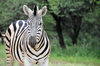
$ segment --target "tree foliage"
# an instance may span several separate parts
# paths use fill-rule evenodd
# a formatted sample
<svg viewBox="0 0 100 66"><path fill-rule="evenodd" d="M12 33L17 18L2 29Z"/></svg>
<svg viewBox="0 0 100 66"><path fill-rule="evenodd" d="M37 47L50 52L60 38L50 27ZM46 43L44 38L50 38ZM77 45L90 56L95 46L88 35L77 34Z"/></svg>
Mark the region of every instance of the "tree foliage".
<svg viewBox="0 0 100 66"><path fill-rule="evenodd" d="M79 41L79 39L81 43L82 42L83 36L87 35L87 36L89 35L100 38L100 18L99 20L100 16L100 1L98 0L0 0L0 30L1 32L5 32L5 31L10 24L15 21L21 19L27 19L27 18L24 14L22 8L22 7L24 4L28 5L32 10L34 5L35 4L37 3L40 7L40 8L45 5L49 6L48 7L48 12L47 16L46 16L43 18L45 23L44 25L49 35L49 37L53 39L54 37L58 37L56 38L59 39L60 46L62 46L62 48L66 46L67 45L68 45L66 41L64 41L68 38L70 38L72 42L69 43L77 44ZM57 32L58 36L56 35ZM55 32L56 29L56 33Z"/></svg>
<svg viewBox="0 0 100 66"><path fill-rule="evenodd" d="M100 3L99 3L100 1L94 0L53 0L55 1L48 0L48 4L47 5L49 4L49 9L51 10L50 12L55 14L55 15L60 17L61 19L62 26L66 27L65 28L64 30L67 30L65 31L69 30L70 38L71 36L73 44L76 44L77 42L78 37L80 30L87 32L86 30L90 31L89 32L89 33L93 33L95 32L90 30L92 30L99 29L99 25L98 27L100 20L98 19L96 19L100 17L99 14L100 16L100 11L99 13L100 7ZM89 30L90 29L87 28L94 28ZM69 28L69 29L65 29L67 28ZM86 26L88 27L83 27ZM95 30L98 31L100 30Z"/></svg>

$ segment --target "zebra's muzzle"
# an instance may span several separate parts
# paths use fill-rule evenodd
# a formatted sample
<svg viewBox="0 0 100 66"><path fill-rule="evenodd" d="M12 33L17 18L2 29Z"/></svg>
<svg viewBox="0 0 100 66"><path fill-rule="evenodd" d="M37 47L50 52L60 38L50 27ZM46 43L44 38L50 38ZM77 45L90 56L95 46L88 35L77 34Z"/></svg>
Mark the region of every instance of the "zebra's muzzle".
<svg viewBox="0 0 100 66"><path fill-rule="evenodd" d="M29 44L33 49L37 43L36 38L32 36L30 36L29 39Z"/></svg>

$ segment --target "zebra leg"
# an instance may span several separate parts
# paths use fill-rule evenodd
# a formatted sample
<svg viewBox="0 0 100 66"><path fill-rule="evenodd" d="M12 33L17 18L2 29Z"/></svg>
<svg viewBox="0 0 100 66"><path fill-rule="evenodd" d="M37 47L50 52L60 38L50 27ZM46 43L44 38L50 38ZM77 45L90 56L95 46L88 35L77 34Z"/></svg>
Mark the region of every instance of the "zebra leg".
<svg viewBox="0 0 100 66"><path fill-rule="evenodd" d="M18 66L24 66L24 64L19 63Z"/></svg>
<svg viewBox="0 0 100 66"><path fill-rule="evenodd" d="M10 53L10 50L9 45L6 44L5 48L6 48L7 61L8 66L13 66L14 62L14 59Z"/></svg>
<svg viewBox="0 0 100 66"><path fill-rule="evenodd" d="M49 64L48 59L48 57L45 62L42 64L37 65L40 66L48 66L48 62Z"/></svg>
<svg viewBox="0 0 100 66"><path fill-rule="evenodd" d="M13 66L14 62L14 58L9 54L7 56L7 62L8 66Z"/></svg>
<svg viewBox="0 0 100 66"><path fill-rule="evenodd" d="M25 57L24 60L24 66L33 66L33 64L29 61L27 57Z"/></svg>

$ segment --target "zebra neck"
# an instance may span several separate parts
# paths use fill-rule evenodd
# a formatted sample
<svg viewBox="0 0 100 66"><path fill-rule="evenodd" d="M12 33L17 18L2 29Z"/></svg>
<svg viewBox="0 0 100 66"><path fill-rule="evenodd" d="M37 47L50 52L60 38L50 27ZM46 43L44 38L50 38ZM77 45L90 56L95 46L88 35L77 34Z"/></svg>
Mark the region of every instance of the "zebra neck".
<svg viewBox="0 0 100 66"><path fill-rule="evenodd" d="M45 36L44 31L43 31L41 36L39 40L35 46L34 49L37 50L41 48L41 45L42 47L45 43Z"/></svg>

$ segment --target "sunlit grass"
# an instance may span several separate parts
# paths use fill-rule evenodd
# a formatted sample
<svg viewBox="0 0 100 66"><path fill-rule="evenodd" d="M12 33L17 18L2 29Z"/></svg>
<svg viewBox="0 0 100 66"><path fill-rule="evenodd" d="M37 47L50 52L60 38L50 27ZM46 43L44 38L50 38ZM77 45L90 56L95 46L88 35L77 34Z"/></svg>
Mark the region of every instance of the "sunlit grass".
<svg viewBox="0 0 100 66"><path fill-rule="evenodd" d="M68 57L62 56L64 57L58 57L54 55L52 56L51 54L50 61L50 62L54 64L50 66L56 66L56 64L59 64L57 66L60 66L61 63L63 66L100 66L100 59L93 58L85 57L74 57L70 56L72 57ZM52 62L52 60L53 60L53 61Z"/></svg>

